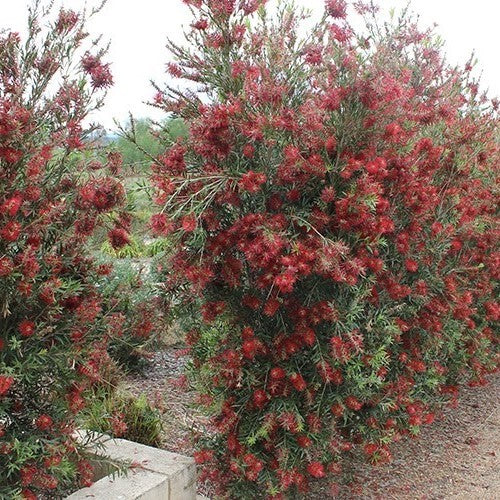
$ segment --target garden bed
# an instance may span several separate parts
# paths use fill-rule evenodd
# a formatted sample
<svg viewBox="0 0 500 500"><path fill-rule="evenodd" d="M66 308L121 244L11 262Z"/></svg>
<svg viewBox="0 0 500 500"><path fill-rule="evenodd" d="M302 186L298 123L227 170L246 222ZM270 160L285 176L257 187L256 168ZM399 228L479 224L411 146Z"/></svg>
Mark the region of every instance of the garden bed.
<svg viewBox="0 0 500 500"><path fill-rule="evenodd" d="M385 466L372 467L359 459L345 464L345 472L353 478L353 483L340 489L339 498L405 499L424 498L480 498L486 500L500 498L500 460L498 451L500 447L500 375L490 377L490 384L481 388L463 387L457 409L445 409L440 420L426 427L418 438L403 441L392 446L394 460ZM165 425L163 447L169 451L190 455L194 454L189 436L206 425L206 420L193 406L196 395L179 386L178 379L187 360L183 353L182 346L176 345L155 354L149 366L142 374L128 377L124 383L127 389L137 395L145 393L151 400L161 400ZM315 481L309 499L320 500L328 498L327 485L320 481Z"/></svg>

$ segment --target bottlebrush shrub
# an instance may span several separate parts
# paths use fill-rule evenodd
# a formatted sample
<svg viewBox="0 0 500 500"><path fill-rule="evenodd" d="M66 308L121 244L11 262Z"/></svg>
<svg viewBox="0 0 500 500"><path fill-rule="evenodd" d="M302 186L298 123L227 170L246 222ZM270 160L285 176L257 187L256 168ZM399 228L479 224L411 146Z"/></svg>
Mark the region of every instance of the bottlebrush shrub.
<svg viewBox="0 0 500 500"><path fill-rule="evenodd" d="M432 422L441 404L456 401L459 382L485 384L485 375L497 367L495 326L500 310L494 291L499 270L496 163L499 159L495 136L497 102L487 102L471 75L471 63L463 69L447 66L432 31L420 32L409 15L378 25L375 9L357 1L352 14L361 13L367 25L357 32L346 16L349 8L343 0L328 0L323 20L304 34L305 18L297 9L285 6L274 16L266 16L263 1L187 0L195 17L186 47L170 45L176 61L170 65L171 74L195 83L198 91L167 89L157 95L155 104L183 118L190 126L190 136L171 145L152 165L160 209L151 222L155 233L178 238L177 250L164 270L166 288L178 294L185 309L186 336L193 357L191 374L201 389L200 402L213 411L213 432L202 436L196 459L204 468L203 477L219 485L219 493L234 498L277 498L307 491L310 481L328 476L335 491L345 454L358 450L375 464L390 460L389 443Z"/></svg>
<svg viewBox="0 0 500 500"><path fill-rule="evenodd" d="M6 31L0 35L0 491L0 498L60 497L70 487L91 482L92 471L72 437L75 416L86 404L86 393L100 381L100 369L108 363L106 338L113 334L113 325L101 317L101 298L94 283L109 270L108 266L98 266L86 255L85 240L109 217L110 237L116 245L126 239L126 217L120 217L117 211L124 196L123 188L115 176L121 160L112 153L105 164L93 161L82 122L91 110L98 106L103 92L112 82L108 66L100 61L104 53L94 44L88 44L89 52L85 52L85 15L62 9L53 22L50 9L42 9L39 3L30 13L26 43L22 43L18 34Z"/></svg>

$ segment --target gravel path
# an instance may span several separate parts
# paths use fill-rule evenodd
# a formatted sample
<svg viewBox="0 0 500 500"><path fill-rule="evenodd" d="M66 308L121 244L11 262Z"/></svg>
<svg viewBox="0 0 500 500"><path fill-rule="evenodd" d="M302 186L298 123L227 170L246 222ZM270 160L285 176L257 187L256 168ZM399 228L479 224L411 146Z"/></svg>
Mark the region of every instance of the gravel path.
<svg viewBox="0 0 500 500"><path fill-rule="evenodd" d="M397 443L391 448L394 460L385 466L372 467L363 462L352 462L345 467L354 480L350 487L342 487L338 498L346 499L409 500L453 499L474 500L500 500L500 374L491 377L489 385L481 388L463 388L459 404L455 409L446 408L440 420L425 428L418 438ZM165 436L163 447L169 450L191 455L190 435L203 427L206 420L194 407L195 395L182 388L177 381L187 360L182 350L176 345L154 355L151 364L143 374L127 378L123 386L135 394L145 393L151 400L156 400L164 412ZM318 480L306 500L325 500L331 497L325 484Z"/></svg>

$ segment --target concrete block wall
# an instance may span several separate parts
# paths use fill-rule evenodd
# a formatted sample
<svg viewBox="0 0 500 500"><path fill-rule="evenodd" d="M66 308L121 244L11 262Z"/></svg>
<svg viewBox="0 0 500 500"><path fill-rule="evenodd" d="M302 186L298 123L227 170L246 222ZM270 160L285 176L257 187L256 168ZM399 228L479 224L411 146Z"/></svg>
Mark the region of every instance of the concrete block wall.
<svg viewBox="0 0 500 500"><path fill-rule="evenodd" d="M134 464L126 476L106 476L98 480L90 487L81 489L69 496L66 500L102 500L196 500L196 467L193 459L188 457L121 439L112 439L102 436L99 440L99 447L95 444L89 449L97 456L107 456L112 462Z"/></svg>

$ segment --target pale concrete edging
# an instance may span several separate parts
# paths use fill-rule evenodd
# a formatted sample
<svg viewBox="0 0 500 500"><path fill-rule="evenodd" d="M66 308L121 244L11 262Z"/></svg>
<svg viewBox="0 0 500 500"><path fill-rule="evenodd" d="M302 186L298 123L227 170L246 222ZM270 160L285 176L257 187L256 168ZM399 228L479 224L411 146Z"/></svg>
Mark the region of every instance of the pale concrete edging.
<svg viewBox="0 0 500 500"><path fill-rule="evenodd" d="M101 436L88 448L96 457L103 456L116 463L133 464L126 476L120 475L106 475L87 488L82 489L68 496L66 500L105 500L196 500L196 468L193 458L187 457L122 439L113 439L106 436ZM83 440L85 433L79 433ZM111 471L107 470L103 475Z"/></svg>

